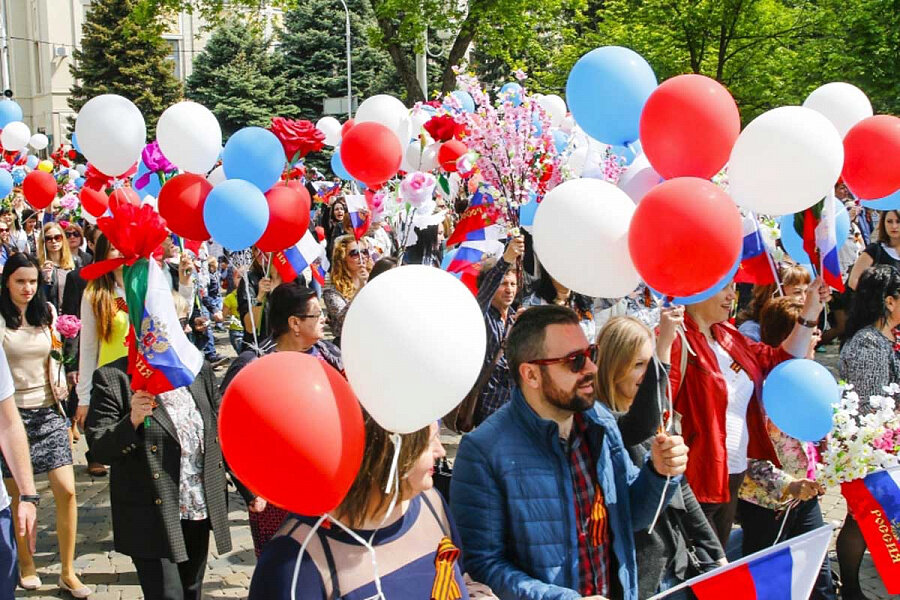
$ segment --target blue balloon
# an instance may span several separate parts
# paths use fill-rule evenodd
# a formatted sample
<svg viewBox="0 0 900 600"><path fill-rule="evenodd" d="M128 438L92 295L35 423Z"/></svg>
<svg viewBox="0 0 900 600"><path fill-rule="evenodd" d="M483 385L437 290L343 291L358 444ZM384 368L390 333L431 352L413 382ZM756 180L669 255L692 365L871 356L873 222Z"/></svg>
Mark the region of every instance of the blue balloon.
<svg viewBox="0 0 900 600"><path fill-rule="evenodd" d="M447 251L444 255L440 268L446 271L449 267L455 257L456 253L457 253L458 249L454 249Z"/></svg>
<svg viewBox="0 0 900 600"><path fill-rule="evenodd" d="M832 430L833 404L839 401L840 389L834 378L826 368L812 360L802 359L794 359L782 363L775 367L764 381L762 393L765 410L772 422L786 434L801 441L814 442L821 440Z"/></svg>
<svg viewBox="0 0 900 600"><path fill-rule="evenodd" d="M631 147L623 146L610 146L610 150L612 154L622 159L622 164L626 166L630 165L635 159L638 153L633 143Z"/></svg>
<svg viewBox="0 0 900 600"><path fill-rule="evenodd" d="M280 179L285 166L285 154L281 143L273 133L260 127L246 127L239 130L228 139L223 152L223 167L227 179L240 179L251 183L264 192L269 190Z"/></svg>
<svg viewBox="0 0 900 600"><path fill-rule="evenodd" d="M83 186L85 182L85 178L83 177L79 177L75 179L74 183L76 187L76 189L81 189Z"/></svg>
<svg viewBox="0 0 900 600"><path fill-rule="evenodd" d="M162 186L161 186L158 175L154 172L150 172L148 168L142 160L137 171L132 180L133 188L138 191L140 196L150 195L158 198ZM139 186L137 182L146 174L149 174L148 181L143 186Z"/></svg>
<svg viewBox="0 0 900 600"><path fill-rule="evenodd" d="M0 100L0 129L4 128L9 122L23 121L23 111L20 105L16 102L10 99Z"/></svg>
<svg viewBox="0 0 900 600"><path fill-rule="evenodd" d="M563 153L568 146L569 142L569 135L563 131L559 129L552 130L552 134L554 145L558 153Z"/></svg>
<svg viewBox="0 0 900 600"><path fill-rule="evenodd" d="M34 155L30 155L26 160L26 166L31 169L36 169L38 166L40 161L38 157Z"/></svg>
<svg viewBox="0 0 900 600"><path fill-rule="evenodd" d="M6 198L11 192L14 186L13 178L9 171L4 169L0 169L0 199Z"/></svg>
<svg viewBox="0 0 900 600"><path fill-rule="evenodd" d="M340 147L337 147L334 152L331 158L331 168L334 174L343 180L348 181L352 179L351 175L347 171L342 162L340 154Z"/></svg>
<svg viewBox="0 0 900 600"><path fill-rule="evenodd" d="M508 97L513 106L518 106L522 103L523 89L520 84L514 82L510 82L503 85L500 91L500 95Z"/></svg>
<svg viewBox="0 0 900 600"><path fill-rule="evenodd" d="M11 173L14 184L17 186L22 184L27 174L25 171L25 169L20 166L13 168Z"/></svg>
<svg viewBox="0 0 900 600"><path fill-rule="evenodd" d="M676 297L671 300L671 304L684 305L689 305L698 303L709 299L720 291L733 280L743 257L739 255L734 265L724 277L718 282L707 290L687 297ZM661 293L651 288L652 292L658 296L665 296Z"/></svg>
<svg viewBox="0 0 900 600"><path fill-rule="evenodd" d="M229 251L242 250L257 242L264 232L268 224L269 208L264 194L252 183L238 179L230 179L219 184L209 193L203 208L203 218L207 229L213 238Z"/></svg>
<svg viewBox="0 0 900 600"><path fill-rule="evenodd" d="M71 134L71 144L73 149L80 154L82 154L82 153L78 144L76 135L74 131Z"/></svg>
<svg viewBox="0 0 900 600"><path fill-rule="evenodd" d="M459 102L463 111L469 113L475 112L475 105L474 100L470 94L463 90L457 90L450 93L459 101Z"/></svg>
<svg viewBox="0 0 900 600"><path fill-rule="evenodd" d="M879 199L862 201L861 203L862 207L871 209L887 211L888 210L900 210L900 190L898 190L890 195Z"/></svg>
<svg viewBox="0 0 900 600"><path fill-rule="evenodd" d="M532 123L534 134L532 135L536 136L541 136L543 132L543 128L538 114L534 112L532 119Z"/></svg>
<svg viewBox="0 0 900 600"><path fill-rule="evenodd" d="M779 221L781 232L781 239L784 249L793 260L799 264L807 263L810 259L803 248L803 240L794 227L795 214L789 214L781 217ZM836 212L836 237L837 247L839 250L848 239L850 228L850 220L846 207L840 202L835 202Z"/></svg>
<svg viewBox="0 0 900 600"><path fill-rule="evenodd" d="M616 46L605 46L588 52L577 61L569 74L566 86L566 102L577 124L591 137L607 144L623 146L638 139L640 117L646 101L657 86L657 79L651 67L642 56L629 49Z"/></svg>

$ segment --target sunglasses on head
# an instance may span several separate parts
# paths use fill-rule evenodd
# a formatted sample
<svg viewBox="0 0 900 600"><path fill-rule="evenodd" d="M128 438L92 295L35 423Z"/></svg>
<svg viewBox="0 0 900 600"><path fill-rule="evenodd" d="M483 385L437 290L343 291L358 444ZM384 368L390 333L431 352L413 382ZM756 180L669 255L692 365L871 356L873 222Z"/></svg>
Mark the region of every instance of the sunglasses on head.
<svg viewBox="0 0 900 600"><path fill-rule="evenodd" d="M60 242L64 239L62 234L58 234L56 235L51 235L45 236L46 241L49 242Z"/></svg>
<svg viewBox="0 0 900 600"><path fill-rule="evenodd" d="M64 235L68 238L80 238L82 237L80 233L76 231L67 231Z"/></svg>
<svg viewBox="0 0 900 600"><path fill-rule="evenodd" d="M361 255L365 256L369 256L370 253L368 249L353 249L348 252L349 257L357 257Z"/></svg>
<svg viewBox="0 0 900 600"><path fill-rule="evenodd" d="M566 364L572 373L580 373L584 368L588 359L596 363L597 344L592 344L583 349L575 351L559 358L537 359L529 361L524 361L528 364L546 366L556 364Z"/></svg>

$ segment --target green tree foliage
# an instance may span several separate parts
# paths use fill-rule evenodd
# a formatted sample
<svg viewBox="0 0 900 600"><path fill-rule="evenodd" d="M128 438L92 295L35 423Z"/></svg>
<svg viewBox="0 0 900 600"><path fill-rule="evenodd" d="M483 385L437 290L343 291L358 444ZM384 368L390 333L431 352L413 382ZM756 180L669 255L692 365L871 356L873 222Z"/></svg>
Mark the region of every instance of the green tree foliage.
<svg viewBox="0 0 900 600"><path fill-rule="evenodd" d="M210 109L216 115L226 137L244 126L268 126L271 118L275 116L288 116L296 113L298 108L291 102L287 80L282 71L279 56L271 51L269 43L263 36L259 25L234 17L223 23L216 29L202 52L195 58L191 75L187 81L187 97Z"/></svg>
<svg viewBox="0 0 900 600"><path fill-rule="evenodd" d="M81 47L75 49L70 70L75 80L68 102L76 113L92 97L108 93L118 94L132 100L143 114L148 127L148 133L152 139L156 123L164 109L181 99L182 85L175 77L172 64L167 58L172 49L162 37L164 27L159 11L148 5L139 5L129 0L94 0L83 24Z"/></svg>
<svg viewBox="0 0 900 600"><path fill-rule="evenodd" d="M298 109L292 116L314 121L323 115L323 99L328 98L347 97L346 28L346 15L339 0L306 0L286 13L278 50L283 66L283 72L289 83L290 98ZM366 3L356 0L348 0L351 24L352 95L359 101L379 93L402 95L403 89L399 84L396 72L387 53L369 44L369 35L374 25L374 18Z"/></svg>

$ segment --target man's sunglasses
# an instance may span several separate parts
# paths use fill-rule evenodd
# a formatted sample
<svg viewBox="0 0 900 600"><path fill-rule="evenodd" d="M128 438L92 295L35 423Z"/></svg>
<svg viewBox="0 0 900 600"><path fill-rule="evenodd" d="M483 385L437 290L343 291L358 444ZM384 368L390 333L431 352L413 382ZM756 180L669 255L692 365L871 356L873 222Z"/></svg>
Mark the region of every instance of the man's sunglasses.
<svg viewBox="0 0 900 600"><path fill-rule="evenodd" d="M368 257L370 253L368 249L351 249L348 253L349 256L355 258L359 256L361 254L364 256Z"/></svg>
<svg viewBox="0 0 900 600"><path fill-rule="evenodd" d="M556 364L566 364L572 373L580 373L584 368L588 359L596 363L597 348L597 344L592 344L583 349L575 351L559 358L538 359L526 361L526 364L531 364L545 366Z"/></svg>

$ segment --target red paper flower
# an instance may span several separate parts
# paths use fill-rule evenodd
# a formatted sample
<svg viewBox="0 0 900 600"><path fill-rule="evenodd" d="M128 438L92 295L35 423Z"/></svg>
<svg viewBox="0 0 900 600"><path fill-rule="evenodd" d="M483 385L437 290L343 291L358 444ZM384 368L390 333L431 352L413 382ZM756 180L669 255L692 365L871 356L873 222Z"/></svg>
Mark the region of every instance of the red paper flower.
<svg viewBox="0 0 900 600"><path fill-rule="evenodd" d="M307 120L291 120L281 117L273 117L269 130L279 139L284 149L287 158L291 163L311 152L320 151L324 145L325 135L315 127L313 123Z"/></svg>
<svg viewBox="0 0 900 600"><path fill-rule="evenodd" d="M425 123L424 128L436 142L445 142L461 135L465 129L464 125L457 123L451 115L443 115L433 117Z"/></svg>
<svg viewBox="0 0 900 600"><path fill-rule="evenodd" d="M122 265L131 266L141 258L149 258L168 235L164 220L155 212L151 206L146 204L139 207L127 202L110 203L111 216L100 217L97 221L97 225L112 245L122 254L122 258L110 259L91 264L82 268L82 277L88 280L93 279L111 271Z"/></svg>

